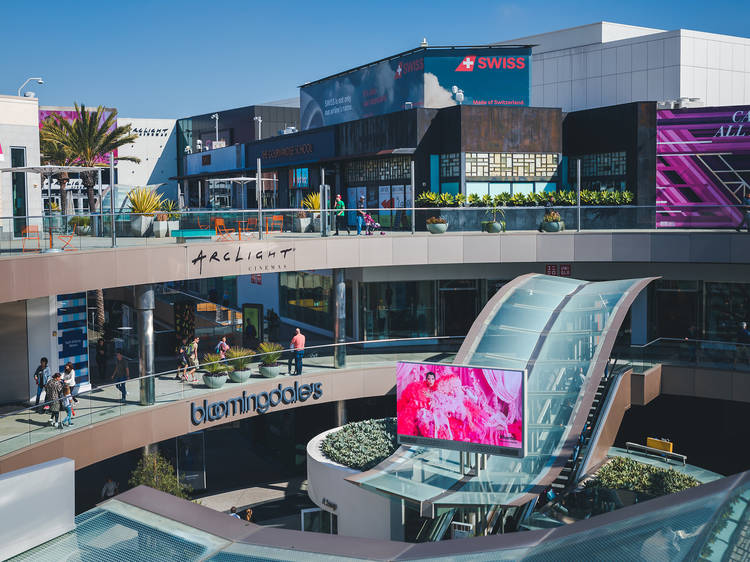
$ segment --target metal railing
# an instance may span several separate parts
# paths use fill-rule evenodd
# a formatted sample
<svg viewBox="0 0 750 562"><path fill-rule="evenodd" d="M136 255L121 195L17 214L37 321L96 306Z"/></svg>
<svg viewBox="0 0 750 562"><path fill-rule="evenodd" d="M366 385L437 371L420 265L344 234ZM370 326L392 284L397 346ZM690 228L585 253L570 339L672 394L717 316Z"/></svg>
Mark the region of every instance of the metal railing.
<svg viewBox="0 0 750 562"><path fill-rule="evenodd" d="M63 431L74 430L144 408L150 408L190 397L202 396L214 391L201 379L200 372L217 364L231 364L241 358L230 358L220 361L200 363L195 372L196 383L182 382L178 377L185 372L182 367L153 374L112 381L76 395L78 402L72 406L75 413L72 427L63 427ZM452 360L464 338L451 336L426 337L340 343L306 347L303 362L303 374L314 372L335 373L334 356L337 348L344 347L347 353L345 369L393 365L400 360L427 360L443 362ZM28 407L0 415L0 456L59 435L62 429L50 426L48 408L52 402L41 402L38 406ZM264 358L276 354L284 373L293 365L293 350L283 349L279 352L246 355L252 375L245 383L226 382L239 387L261 380L257 368ZM141 390L153 380L153 403L146 403L144 396L151 394ZM65 410L61 408L59 421L66 416ZM382 343L388 343L391 347L383 347ZM194 368L188 367L188 373Z"/></svg>
<svg viewBox="0 0 750 562"><path fill-rule="evenodd" d="M62 215L57 212L34 216L0 217L0 254L23 252L41 252L148 245L206 240L223 241L240 241L270 237L302 237L327 236L359 233L364 236L385 233L396 235L418 235L435 229L427 223L431 219L453 233L508 231L538 231L543 225L545 207L464 207L412 207L349 209L344 210L287 208L271 209L188 209L172 213L157 213L146 215L131 213ZM687 228L728 229L737 225L745 208L741 206L728 206L692 204L676 206L558 206L554 209L560 214L560 226L567 230L646 230L658 228Z"/></svg>
<svg viewBox="0 0 750 562"><path fill-rule="evenodd" d="M687 457L686 455L666 451L632 442L626 442L626 451L630 451L632 449L641 452L662 457L666 459L671 459L681 461L684 467L686 465Z"/></svg>
<svg viewBox="0 0 750 562"><path fill-rule="evenodd" d="M630 363L636 372L642 372L658 364L683 364L708 368L726 369L740 371L750 371L750 344L718 340L709 340L685 338L658 338L642 345L618 346L612 351L612 356Z"/></svg>

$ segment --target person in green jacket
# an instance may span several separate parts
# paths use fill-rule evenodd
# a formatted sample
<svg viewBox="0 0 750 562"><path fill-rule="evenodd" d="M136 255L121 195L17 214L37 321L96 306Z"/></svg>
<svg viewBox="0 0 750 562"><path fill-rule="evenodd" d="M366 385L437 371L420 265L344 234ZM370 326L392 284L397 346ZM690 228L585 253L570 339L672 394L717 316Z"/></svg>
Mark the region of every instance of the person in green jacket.
<svg viewBox="0 0 750 562"><path fill-rule="evenodd" d="M349 226L345 216L345 205L342 199L340 194L337 194L335 200L334 209L334 213L336 221L336 231L334 236L339 235L339 229L345 227L349 236L351 234Z"/></svg>

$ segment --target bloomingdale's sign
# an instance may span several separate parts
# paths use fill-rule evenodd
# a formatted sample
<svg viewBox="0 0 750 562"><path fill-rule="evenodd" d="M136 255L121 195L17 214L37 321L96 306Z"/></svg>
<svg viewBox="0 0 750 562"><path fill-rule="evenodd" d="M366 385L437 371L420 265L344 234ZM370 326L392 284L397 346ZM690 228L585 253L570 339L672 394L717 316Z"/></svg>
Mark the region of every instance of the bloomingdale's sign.
<svg viewBox="0 0 750 562"><path fill-rule="evenodd" d="M281 383L274 389L269 392L264 391L256 394L248 394L244 390L240 396L226 400L209 403L204 399L201 406L193 402L191 404L191 423L196 426L202 423L211 422L239 414L246 414L252 412L262 414L281 404L288 405L300 402L304 402L309 399L318 400L323 394L322 383L301 384L296 380L293 385L285 387Z"/></svg>

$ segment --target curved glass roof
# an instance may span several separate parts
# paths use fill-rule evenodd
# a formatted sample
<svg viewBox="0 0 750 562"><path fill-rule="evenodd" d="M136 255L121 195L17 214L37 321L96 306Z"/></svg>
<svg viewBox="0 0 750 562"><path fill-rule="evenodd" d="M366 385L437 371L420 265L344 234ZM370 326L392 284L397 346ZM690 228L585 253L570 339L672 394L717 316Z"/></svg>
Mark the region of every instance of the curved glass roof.
<svg viewBox="0 0 750 562"><path fill-rule="evenodd" d="M441 505L517 504L523 495L540 493L547 484L551 469L560 456L569 457L566 440L577 435L581 428L574 429L575 423L585 419L593 399L593 392L585 392L598 386L617 332L628 308L651 279L636 279L594 282L540 275L530 275L516 279L490 302L477 320L470 335L478 328L477 336L464 342L455 363L488 367L527 370L527 455L521 459L490 455L485 469L476 477L464 477L460 471L460 453L428 447L408 447L375 469L348 479L371 490L415 501Z"/></svg>

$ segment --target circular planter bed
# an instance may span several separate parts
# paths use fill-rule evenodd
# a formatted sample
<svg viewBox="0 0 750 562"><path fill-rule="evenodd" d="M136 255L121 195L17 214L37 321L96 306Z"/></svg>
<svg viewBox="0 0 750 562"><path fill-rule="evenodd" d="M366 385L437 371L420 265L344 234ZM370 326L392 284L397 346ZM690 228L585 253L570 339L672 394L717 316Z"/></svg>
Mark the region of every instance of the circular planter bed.
<svg viewBox="0 0 750 562"><path fill-rule="evenodd" d="M433 234L441 234L446 232L448 228L448 223L427 223L426 226L428 231Z"/></svg>
<svg viewBox="0 0 750 562"><path fill-rule="evenodd" d="M321 445L321 451L325 457L334 462L356 470L367 470L375 466L395 452L398 447L396 436L396 421L394 417L376 420L368 420L346 424L336 431L328 434Z"/></svg>
<svg viewBox="0 0 750 562"><path fill-rule="evenodd" d="M226 373L219 375L214 375L214 376L204 373L202 376L205 385L209 388L215 389L223 387L227 380L228 376Z"/></svg>
<svg viewBox="0 0 750 562"><path fill-rule="evenodd" d="M252 370L242 370L240 371L230 371L228 374L229 379L233 382L237 383L241 383L245 382L250 378L252 374Z"/></svg>

